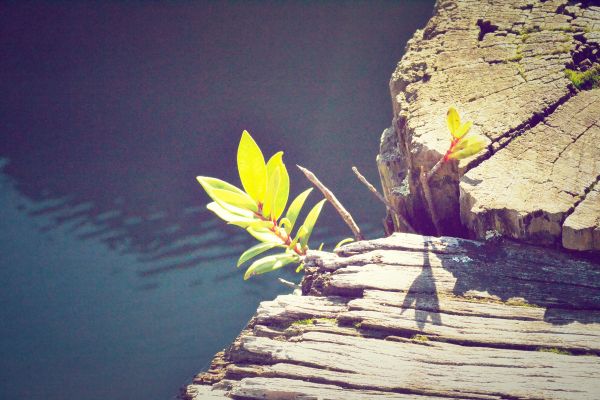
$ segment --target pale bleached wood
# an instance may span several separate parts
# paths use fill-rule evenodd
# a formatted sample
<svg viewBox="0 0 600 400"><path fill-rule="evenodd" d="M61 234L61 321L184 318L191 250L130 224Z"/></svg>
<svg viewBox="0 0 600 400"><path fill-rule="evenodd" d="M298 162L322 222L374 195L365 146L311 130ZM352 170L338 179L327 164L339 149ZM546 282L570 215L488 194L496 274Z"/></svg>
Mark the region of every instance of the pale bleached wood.
<svg viewBox="0 0 600 400"><path fill-rule="evenodd" d="M518 278L518 272L476 269L471 273L467 270L456 272L443 268L417 266L419 261L415 261L413 266L403 265L388 265L368 264L360 266L349 266L325 277L323 284L323 293L331 294L355 293L364 289L370 289L419 293L445 293L498 300L506 300L516 297L521 297L531 304L548 307L562 307L599 310L600 306L600 289L586 287L581 285L571 284L567 279L561 282L549 275L541 276L539 281L532 281Z"/></svg>
<svg viewBox="0 0 600 400"><path fill-rule="evenodd" d="M351 300L348 304L350 310L360 309L375 310L379 307L386 306L401 308L411 308L428 311L438 311L449 314L501 318L509 319L545 321L554 324L567 324L577 321L587 324L594 323L600 323L600 310L591 310L587 309L579 310L554 308L550 309L530 304L520 297L512 297L505 302L497 301L491 298L487 299L464 297L444 294L435 296L431 294L422 294L402 292L393 292L374 290L365 290L363 297Z"/></svg>
<svg viewBox="0 0 600 400"><path fill-rule="evenodd" d="M310 252L306 260L309 266L315 266L323 270L332 271L349 266L359 266L370 264L401 266L418 266L441 267L456 274L488 275L549 283L600 289L600 264L570 258L564 254L550 252L549 256L536 253L537 248L531 248L530 256L525 256L523 251L513 251L515 247L508 245L500 245L488 244L479 248L477 252L468 252L461 254L442 254L423 251L381 250L379 249L346 257L337 257L331 253L317 252ZM570 268L563 268L567 263Z"/></svg>
<svg viewBox="0 0 600 400"><path fill-rule="evenodd" d="M358 253L363 253L374 250L405 250L426 251L437 253L443 253L458 254L467 252L469 248L477 248L483 246L482 242L445 236L439 237L418 235L409 233L396 232L388 237L349 243L335 250L335 253L346 256Z"/></svg>
<svg viewBox="0 0 600 400"><path fill-rule="evenodd" d="M256 319L258 323L264 323L268 321L271 324L288 324L300 320L311 318L335 318L341 312L347 310L347 299L331 296L327 297L307 296L285 295L281 295L272 301L265 301L261 303L257 311Z"/></svg>
<svg viewBox="0 0 600 400"><path fill-rule="evenodd" d="M436 339L472 345L513 348L521 348L536 349L542 347L548 347L587 352L591 351L600 353L600 324L584 324L576 322L566 325L555 325L541 321L530 321L484 317L468 315L457 315L418 309L391 307L377 307L377 311L365 310L355 310L339 315L340 320L355 323L360 323L362 328L396 333L408 335L419 334L424 334Z"/></svg>
<svg viewBox="0 0 600 400"><path fill-rule="evenodd" d="M415 291L449 293L458 295L473 294L504 300L514 297L521 297L532 303L544 306L555 306L588 309L600 309L600 264L591 260L552 250L502 241L480 242L447 238L434 238L402 233L389 238L362 242L345 246L339 256L321 252L310 252L307 258L308 271L320 277L317 281L318 285L312 283L310 276L307 280L315 288L322 285L325 294L349 294L366 288L401 291L408 291L410 287Z"/></svg>
<svg viewBox="0 0 600 400"><path fill-rule="evenodd" d="M403 235L403 244L397 244L398 237L358 243L340 255L312 251L307 258L303 291L317 294L309 296L283 295L261 304L254 318L223 356L217 357L210 370L195 379L196 383L213 384L228 398L319 399L452 397L456 398L499 399L503 398L594 399L600 391L600 356L584 354L600 354L600 287L597 264L530 247L498 242L486 243ZM573 355L541 352L556 349L571 351Z"/></svg>
<svg viewBox="0 0 600 400"><path fill-rule="evenodd" d="M258 378L245 378L231 391L232 395L240 396L251 399L284 400L319 400L323 399L332 400L359 400L372 399L395 400L405 400L417 398L420 400L436 399L441 400L441 397L422 396L367 390L353 390L334 385L314 383L295 379L277 378Z"/></svg>
<svg viewBox="0 0 600 400"><path fill-rule="evenodd" d="M186 391L186 395L188 399L193 400L224 400L229 398L226 391L214 388L212 386L191 384L187 386Z"/></svg>
<svg viewBox="0 0 600 400"><path fill-rule="evenodd" d="M336 317L341 321L349 323L361 323L363 327L408 335L422 333L440 339L489 346L516 347L525 348L554 347L582 351L594 351L600 353L600 312L589 311L588 319L595 319L595 323L581 323L575 318L562 320L560 325L544 321L546 309L542 308L488 303L481 303L445 297L441 299L435 294L395 293L380 291L368 291L365 297L350 301L347 305L336 299L329 301L325 297L282 295L272 302L263 302L259 308L256 318L260 323L276 324L287 323L306 318L329 318ZM332 307L336 310L335 314L331 312ZM304 301L304 306L298 306Z"/></svg>
<svg viewBox="0 0 600 400"><path fill-rule="evenodd" d="M438 311L458 315L472 315L486 317L526 320L544 321L545 308L531 305L518 298L511 299L508 303L502 302L496 302L492 300L486 302L479 299L448 295L425 295L413 298L413 293L401 292L394 292L375 290L365 290L363 297L351 300L348 304L349 310L375 310L379 307L413 308L431 311ZM595 313L600 317L600 311Z"/></svg>
<svg viewBox="0 0 600 400"><path fill-rule="evenodd" d="M600 364L597 356L571 356L539 352L526 352L514 350L459 346L446 343L437 343L426 346L415 343L399 343L374 339L309 332L292 341L281 341L258 337L248 336L241 339L243 350L259 357L268 358L270 365L255 366L245 372L259 376L308 380L350 388L389 391L403 391L466 398L497 398L508 397L525 398L590 399L595 398L599 385L597 369Z"/></svg>

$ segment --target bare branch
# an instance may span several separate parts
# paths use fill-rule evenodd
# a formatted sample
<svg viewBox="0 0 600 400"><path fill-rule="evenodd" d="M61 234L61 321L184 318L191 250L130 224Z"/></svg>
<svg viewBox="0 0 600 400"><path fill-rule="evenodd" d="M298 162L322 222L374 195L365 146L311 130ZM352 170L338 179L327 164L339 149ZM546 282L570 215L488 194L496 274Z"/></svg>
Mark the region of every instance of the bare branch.
<svg viewBox="0 0 600 400"><path fill-rule="evenodd" d="M353 166L352 169L356 176L388 209L394 213L409 232L414 233L416 232L396 207L386 200L384 196L378 192L376 188L361 174L355 166Z"/></svg>
<svg viewBox="0 0 600 400"><path fill-rule="evenodd" d="M278 278L279 282L283 284L285 286L289 288L295 289L299 289L302 287L298 284L296 284L294 283L281 278Z"/></svg>
<svg viewBox="0 0 600 400"><path fill-rule="evenodd" d="M349 226L353 233L356 241L365 240L359 228L355 222L351 215L343 206L332 192L323 184L320 181L312 172L302 166L296 165L303 173L310 182L322 192L325 197L334 207L345 223Z"/></svg>

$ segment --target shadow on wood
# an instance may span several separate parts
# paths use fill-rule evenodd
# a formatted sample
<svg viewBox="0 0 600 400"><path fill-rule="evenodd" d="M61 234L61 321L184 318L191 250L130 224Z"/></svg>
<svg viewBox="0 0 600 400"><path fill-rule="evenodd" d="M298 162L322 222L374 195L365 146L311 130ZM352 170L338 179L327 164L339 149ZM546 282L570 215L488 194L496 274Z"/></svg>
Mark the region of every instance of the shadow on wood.
<svg viewBox="0 0 600 400"><path fill-rule="evenodd" d="M600 339L599 306L600 264L554 251L497 241L485 243L445 237L439 238L397 233L387 238L351 243L337 250L337 254L314 251L307 256L302 296L284 295L262 303L253 319L230 347L215 358L209 370L197 376L187 390L187 398L300 399L434 399L449 398L472 399L536 398L569 399L595 399L600 390Z"/></svg>

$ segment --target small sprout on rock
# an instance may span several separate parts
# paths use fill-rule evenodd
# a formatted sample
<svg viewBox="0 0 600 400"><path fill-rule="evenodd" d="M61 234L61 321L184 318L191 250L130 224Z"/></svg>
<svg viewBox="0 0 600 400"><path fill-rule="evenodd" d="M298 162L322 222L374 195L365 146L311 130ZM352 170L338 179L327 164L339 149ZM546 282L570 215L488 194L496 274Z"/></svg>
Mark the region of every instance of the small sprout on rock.
<svg viewBox="0 0 600 400"><path fill-rule="evenodd" d="M460 160L474 155L485 149L490 140L485 136L478 134L469 134L471 128L473 124L472 120L462 124L458 113L454 107L450 107L447 113L447 124L451 137L450 146L444 155L434 166L427 175L427 179L430 179L432 175L436 173L443 163L452 160Z"/></svg>
<svg viewBox="0 0 600 400"><path fill-rule="evenodd" d="M453 159L460 160L476 154L485 148L489 140L485 136L474 134L468 135L473 123L471 120L461 125L460 117L455 108L451 107L448 111L447 116L447 124L451 134L452 138L450 146L443 158L444 162Z"/></svg>
<svg viewBox="0 0 600 400"><path fill-rule="evenodd" d="M334 250L339 248L340 247L346 244L354 241L354 239L352 238L346 238L342 240L335 245Z"/></svg>
<svg viewBox="0 0 600 400"><path fill-rule="evenodd" d="M428 336L421 334L416 334L410 338L412 339L410 340L423 341L429 341L429 340Z"/></svg>
<svg viewBox="0 0 600 400"><path fill-rule="evenodd" d="M486 137L478 134L468 134L473 124L472 120L462 124L458 113L454 107L450 107L447 113L447 125L451 135L450 145L444 156L440 159L427 174L421 165L420 179L424 196L431 218L436 230L437 234L441 235L441 229L433 203L429 185L429 181L442 165L450 160L460 160L474 155L485 149L490 140Z"/></svg>

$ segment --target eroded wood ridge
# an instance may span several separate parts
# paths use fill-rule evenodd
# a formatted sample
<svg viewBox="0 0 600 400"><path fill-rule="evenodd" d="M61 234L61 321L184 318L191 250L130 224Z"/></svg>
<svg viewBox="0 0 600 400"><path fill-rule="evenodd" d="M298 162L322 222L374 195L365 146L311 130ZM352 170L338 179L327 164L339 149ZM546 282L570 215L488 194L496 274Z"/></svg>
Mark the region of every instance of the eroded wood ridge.
<svg viewBox="0 0 600 400"><path fill-rule="evenodd" d="M576 250L599 250L600 210L585 200L600 176L600 148L598 140L600 121L600 89L578 90L565 73L565 69L582 70L600 70L600 6L595 2L515 0L505 1L439 0L434 15L425 28L415 33L391 78L390 87L395 116L393 126L383 133L378 163L386 198L404 213L413 226L423 232L433 231L417 175L421 167L431 168L445 152L449 139L445 121L446 110L451 106L457 107L465 119L472 119L475 124L472 131L483 134L491 140L488 151L462 163L444 165L430 183L434 207L445 233L483 238L491 232L530 242L557 245ZM395 220L396 229L401 229L401 224ZM577 216L566 222L572 213Z"/></svg>
<svg viewBox="0 0 600 400"><path fill-rule="evenodd" d="M262 302L254 318L226 352L217 356L210 370L199 375L188 389L189 399L402 399L417 398L506 399L595 399L600 395L600 264L554 251L498 241L484 243L444 237L438 238L397 233L388 238L347 244L336 253L312 252L307 256L303 295L282 295L271 301Z"/></svg>

